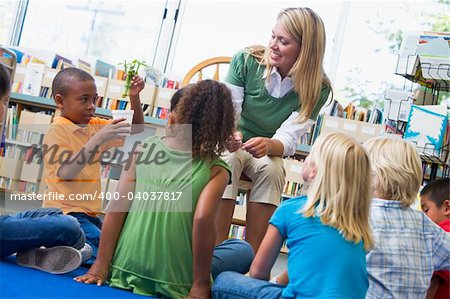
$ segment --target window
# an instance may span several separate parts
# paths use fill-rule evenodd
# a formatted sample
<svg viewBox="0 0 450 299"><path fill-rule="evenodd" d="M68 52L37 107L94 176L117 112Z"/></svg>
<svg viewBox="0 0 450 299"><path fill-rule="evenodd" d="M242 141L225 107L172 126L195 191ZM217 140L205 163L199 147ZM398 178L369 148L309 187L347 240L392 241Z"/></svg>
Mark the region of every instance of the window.
<svg viewBox="0 0 450 299"><path fill-rule="evenodd" d="M331 60L333 42L341 9L342 3L338 2L328 2L312 1L308 2L288 1L186 1L178 33L178 39L169 69L185 74L191 68L200 61L216 56L231 56L239 50L247 46L258 44L267 45L279 11L285 7L307 6L316 11L321 17L326 27L327 41L327 48L325 62L325 69Z"/></svg>
<svg viewBox="0 0 450 299"><path fill-rule="evenodd" d="M64 53L78 57L89 56L106 60L112 63L119 63L127 59L140 59L148 62L151 58L157 39L166 1L88 1L84 0L71 2L61 1L30 1L21 39L20 46L30 48L50 50L59 54Z"/></svg>
<svg viewBox="0 0 450 299"><path fill-rule="evenodd" d="M18 4L18 1L0 1L0 17L1 15L0 22L0 44L4 45L9 43L9 40L13 26L10 25L14 24L14 20Z"/></svg>
<svg viewBox="0 0 450 299"><path fill-rule="evenodd" d="M394 73L397 57L394 53L399 49L403 35L411 31L424 31L428 30L439 31L448 31L448 28L435 26L439 20L443 20L449 13L449 6L435 1L412 1L398 2L394 1L372 2L351 2L347 24L344 37L337 75L334 83L338 100L345 103L353 101L359 106L369 107L374 103L382 105L386 89L392 88L397 89L412 88L412 84Z"/></svg>

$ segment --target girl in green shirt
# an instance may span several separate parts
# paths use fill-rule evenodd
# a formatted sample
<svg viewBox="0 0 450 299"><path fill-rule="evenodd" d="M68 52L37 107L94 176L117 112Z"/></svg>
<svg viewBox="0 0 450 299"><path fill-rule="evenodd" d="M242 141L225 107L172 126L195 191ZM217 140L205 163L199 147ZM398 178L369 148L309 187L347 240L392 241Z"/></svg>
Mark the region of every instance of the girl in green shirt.
<svg viewBox="0 0 450 299"><path fill-rule="evenodd" d="M109 278L110 286L127 289L139 294L178 298L189 296L193 298L209 298L211 278L224 271L234 271L246 273L253 257L252 247L243 240L229 240L215 247L215 236L214 223L221 196L230 178L228 165L220 159L219 154L224 151L226 142L232 131L234 120L234 113L229 90L223 84L210 80L205 80L176 92L171 101L171 112L166 129L166 137L155 136L145 139L142 152L134 154L134 160L129 169L124 168L119 183L118 191L120 200L110 207L103 224L98 256L96 261L87 274L75 279L80 282L101 284Z"/></svg>

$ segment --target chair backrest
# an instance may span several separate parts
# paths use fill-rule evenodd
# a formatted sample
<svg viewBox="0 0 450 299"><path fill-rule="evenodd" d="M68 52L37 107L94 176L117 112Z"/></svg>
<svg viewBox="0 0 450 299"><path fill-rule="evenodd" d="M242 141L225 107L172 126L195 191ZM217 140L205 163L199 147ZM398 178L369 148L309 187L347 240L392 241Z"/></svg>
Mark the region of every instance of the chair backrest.
<svg viewBox="0 0 450 299"><path fill-rule="evenodd" d="M219 57L214 57L203 61L194 66L187 74L183 79L181 85L181 86L185 86L189 84L197 73L197 81L199 81L203 80L203 73L204 69L209 67L211 66L215 66L214 74L212 78L214 80L220 81L219 66L222 64L229 64L231 60L231 57L221 56Z"/></svg>

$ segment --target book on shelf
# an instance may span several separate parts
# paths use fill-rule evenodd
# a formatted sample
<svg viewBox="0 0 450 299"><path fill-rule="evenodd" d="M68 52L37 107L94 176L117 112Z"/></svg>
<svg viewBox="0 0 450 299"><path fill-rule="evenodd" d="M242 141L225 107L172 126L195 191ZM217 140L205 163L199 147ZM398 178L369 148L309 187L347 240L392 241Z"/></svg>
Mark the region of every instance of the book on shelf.
<svg viewBox="0 0 450 299"><path fill-rule="evenodd" d="M44 75L45 68L44 64L33 63L29 63L26 69L26 72L22 88L22 93L25 94L33 96L38 97L40 93L42 80Z"/></svg>
<svg viewBox="0 0 450 299"><path fill-rule="evenodd" d="M90 74L92 74L92 68L90 63L85 61L81 59L78 59L77 68L78 68L85 71L86 72Z"/></svg>
<svg viewBox="0 0 450 299"><path fill-rule="evenodd" d="M232 238L241 239L245 239L246 229L246 227L241 225L233 224L230 227L229 236L227 237Z"/></svg>
<svg viewBox="0 0 450 299"><path fill-rule="evenodd" d="M59 70L62 69L63 62L64 63L72 65L72 61L69 59L61 55L57 54L55 54L55 56L52 62L51 67L51 68Z"/></svg>
<svg viewBox="0 0 450 299"><path fill-rule="evenodd" d="M160 70L157 69L153 67L147 67L145 70L145 82L151 85L157 86L158 87L160 86L163 75Z"/></svg>
<svg viewBox="0 0 450 299"><path fill-rule="evenodd" d="M39 96L42 97L47 98L51 98L52 96L52 83L54 78L58 72L56 69L53 69L49 67L45 67L44 73L41 85L40 93Z"/></svg>
<svg viewBox="0 0 450 299"><path fill-rule="evenodd" d="M418 56L417 62L419 70L425 79L437 81L446 81L450 80L449 70L450 56L450 32L445 35L431 36L427 36L427 40L421 37L419 41L420 45L417 50Z"/></svg>
<svg viewBox="0 0 450 299"><path fill-rule="evenodd" d="M351 102L344 108L343 113L343 118L352 119L354 119L355 114L356 110L356 108Z"/></svg>
<svg viewBox="0 0 450 299"><path fill-rule="evenodd" d="M284 166L286 173L285 180L285 184L283 188L283 195L286 197L294 197L300 195L302 192L303 183L304 183L302 176L302 172L303 162L295 159L283 159Z"/></svg>
<svg viewBox="0 0 450 299"><path fill-rule="evenodd" d="M414 143L421 153L432 156L439 157L443 143L448 121L447 115L446 106L435 105L431 106L420 106L412 105L404 135L404 139L413 143Z"/></svg>
<svg viewBox="0 0 450 299"><path fill-rule="evenodd" d="M450 41L450 34L447 32L433 32L425 31L423 32L411 32L407 33L401 44L398 60L395 71L396 74L411 76L417 79L423 79L424 81L419 83L426 85L428 80L432 83L439 81L446 81L450 80L448 72L448 66L450 58L450 51L449 47Z"/></svg>
<svg viewBox="0 0 450 299"><path fill-rule="evenodd" d="M16 66L16 70L14 76L13 84L11 90L11 92L20 93L22 93L24 79L27 72L27 68L26 66L21 64L17 64Z"/></svg>
<svg viewBox="0 0 450 299"><path fill-rule="evenodd" d="M97 76L105 77L109 78L113 78L113 77L115 73L116 67L113 65L101 60L97 60L94 69L94 75Z"/></svg>
<svg viewBox="0 0 450 299"><path fill-rule="evenodd" d="M6 116L5 125L5 132L6 138L16 139L18 121L17 106L13 106L8 108Z"/></svg>
<svg viewBox="0 0 450 299"><path fill-rule="evenodd" d="M177 90L168 88L159 87L156 91L152 115L152 117L162 119L167 119L169 115L170 109L170 100L173 95Z"/></svg>
<svg viewBox="0 0 450 299"><path fill-rule="evenodd" d="M386 91L385 98L385 109L384 107L385 114L385 118L396 121L402 121L407 122L411 106L413 103L412 91L407 91L390 89Z"/></svg>
<svg viewBox="0 0 450 299"><path fill-rule="evenodd" d="M124 81L126 79L126 75L125 71L121 69L117 69L114 77L115 77L116 80L119 80Z"/></svg>
<svg viewBox="0 0 450 299"><path fill-rule="evenodd" d="M347 133L362 142L372 137L382 134L385 130L385 126L381 124L383 120L383 112L377 108L368 109L364 108L356 108L353 104L346 107L349 114L343 110L341 105L336 101L335 109L330 108L319 115L313 127L311 127L309 132L302 137L299 143L302 144L312 145L320 134L332 131ZM351 119L347 118L349 115L353 115ZM310 142L306 142L307 139Z"/></svg>

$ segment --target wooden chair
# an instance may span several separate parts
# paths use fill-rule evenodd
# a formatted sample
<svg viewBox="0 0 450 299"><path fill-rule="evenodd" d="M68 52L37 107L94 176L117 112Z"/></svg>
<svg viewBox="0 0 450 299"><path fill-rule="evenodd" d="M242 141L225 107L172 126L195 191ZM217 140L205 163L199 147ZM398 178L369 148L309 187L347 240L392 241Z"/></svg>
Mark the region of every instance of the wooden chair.
<svg viewBox="0 0 450 299"><path fill-rule="evenodd" d="M214 57L203 61L194 66L185 76L182 81L181 86L185 86L193 82L197 82L203 80L205 73L205 69L210 71L213 67L214 73L211 79L218 81L220 81L220 65L228 65L231 61L231 57L223 56L219 57ZM251 179L242 173L239 184L239 189L247 191L247 199L250 194L252 184ZM197 74L197 80L193 79Z"/></svg>
<svg viewBox="0 0 450 299"><path fill-rule="evenodd" d="M186 75L182 81L181 86L185 86L189 84L197 73L197 82L203 80L204 70L212 66L215 66L215 69L213 77L211 79L218 81L220 81L220 76L219 72L221 63L227 65L231 62L231 57L221 56L219 57L214 57L203 61L194 66Z"/></svg>

